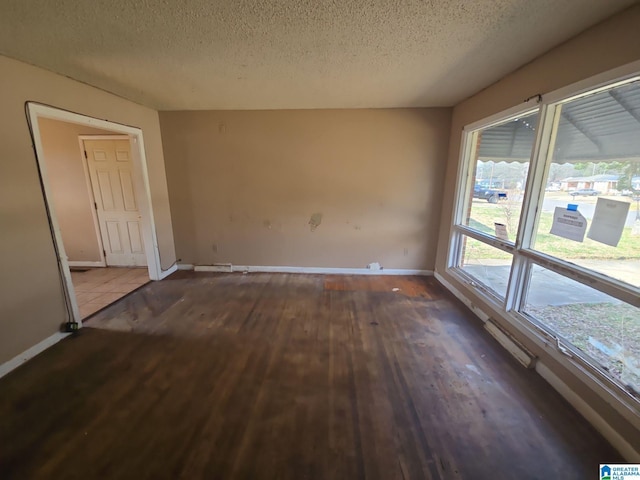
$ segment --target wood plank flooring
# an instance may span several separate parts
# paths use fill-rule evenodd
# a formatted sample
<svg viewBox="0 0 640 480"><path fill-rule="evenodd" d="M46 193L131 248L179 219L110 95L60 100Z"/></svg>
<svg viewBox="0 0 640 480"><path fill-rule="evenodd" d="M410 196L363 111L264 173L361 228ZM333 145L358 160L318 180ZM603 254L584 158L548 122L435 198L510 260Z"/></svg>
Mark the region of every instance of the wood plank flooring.
<svg viewBox="0 0 640 480"><path fill-rule="evenodd" d="M432 278L271 274L215 274L179 272L161 282L151 283L95 315L78 335L65 340L0 380L0 479L54 478L59 479L380 479L595 479L599 464L623 460L541 377L522 367L485 333L478 322Z"/></svg>

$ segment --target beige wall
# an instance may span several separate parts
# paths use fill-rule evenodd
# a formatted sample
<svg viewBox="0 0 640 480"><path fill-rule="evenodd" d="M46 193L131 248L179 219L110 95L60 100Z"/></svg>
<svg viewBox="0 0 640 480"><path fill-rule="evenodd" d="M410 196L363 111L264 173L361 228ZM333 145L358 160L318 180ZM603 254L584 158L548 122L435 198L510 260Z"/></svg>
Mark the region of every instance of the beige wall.
<svg viewBox="0 0 640 480"><path fill-rule="evenodd" d="M114 132L48 119L39 119L39 125L47 173L48 184L51 192L53 205L62 236L66 255L69 261L88 262L101 262L100 245L93 218L92 209L93 200L87 180L79 143L78 135L108 135Z"/></svg>
<svg viewBox="0 0 640 480"><path fill-rule="evenodd" d="M440 229L436 270L446 280L463 293L476 305L482 305L488 314L496 319L500 319L500 313L485 305L480 297L446 273L446 259L451 231L455 184L458 173L461 133L464 126L519 104L526 98L538 93L544 94L605 71L640 59L640 6L636 6L588 30L530 63L491 86L456 106L453 113L448 163L444 189L444 201ZM533 344L507 324L502 324L535 353L566 383L618 433L628 442L637 448L640 432L632 426L607 402L593 393L564 366L553 360L546 351Z"/></svg>
<svg viewBox="0 0 640 480"><path fill-rule="evenodd" d="M160 117L178 257L184 262L205 265L224 263L243 265L363 268L369 263L378 262L385 268L412 269L433 269L450 121L450 109L389 109L385 110L326 110L161 112ZM322 216L320 225L312 230L310 223L315 213Z"/></svg>
<svg viewBox="0 0 640 480"><path fill-rule="evenodd" d="M89 86L26 64L0 56L0 254L2 261L0 282L0 364L56 332L66 317L53 243L48 224L33 150L25 114L25 101L36 101L95 117L135 126L143 130L146 149L153 206L163 264L168 267L175 258L160 132L157 112Z"/></svg>

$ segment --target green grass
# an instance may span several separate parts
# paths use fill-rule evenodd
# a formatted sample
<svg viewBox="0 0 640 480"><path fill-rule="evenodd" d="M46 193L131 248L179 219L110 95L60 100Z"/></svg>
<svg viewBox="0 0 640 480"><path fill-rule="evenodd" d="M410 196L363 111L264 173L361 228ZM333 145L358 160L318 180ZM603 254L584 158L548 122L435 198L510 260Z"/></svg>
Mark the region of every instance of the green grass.
<svg viewBox="0 0 640 480"><path fill-rule="evenodd" d="M530 314L554 330L562 335L574 345L595 359L611 373L625 384L632 386L636 390L640 390L640 376L637 372L640 368L640 344L637 340L640 336L640 319L637 308L623 303L580 303L558 306L548 306L540 307L526 306L526 312ZM595 346L589 339L594 339L613 351L613 355L608 354Z"/></svg>
<svg viewBox="0 0 640 480"><path fill-rule="evenodd" d="M640 259L640 236L632 236L632 227L625 227L621 239L617 247L612 247L592 240L586 237L582 243L566 239L549 233L551 228L553 214L549 212L542 212L539 224L535 247L539 251L564 259L623 260ZM508 227L510 240L515 240L519 211L519 206L514 204L494 204L474 202L472 213L472 217L469 221L469 226L483 232L490 234L495 234L494 222L506 223ZM474 242L473 249L473 258L480 259L511 258L506 254L480 242ZM512 220L509 225L506 213L507 209L511 209Z"/></svg>

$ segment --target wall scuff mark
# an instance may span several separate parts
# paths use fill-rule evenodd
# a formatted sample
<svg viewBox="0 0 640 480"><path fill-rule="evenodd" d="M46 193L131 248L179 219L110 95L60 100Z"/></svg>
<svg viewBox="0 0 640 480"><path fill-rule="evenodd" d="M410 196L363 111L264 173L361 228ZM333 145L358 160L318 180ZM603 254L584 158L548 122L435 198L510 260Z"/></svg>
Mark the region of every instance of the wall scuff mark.
<svg viewBox="0 0 640 480"><path fill-rule="evenodd" d="M317 227L321 224L323 215L322 213L316 213L312 214L310 219L308 223L310 226L310 231L313 232L317 229Z"/></svg>

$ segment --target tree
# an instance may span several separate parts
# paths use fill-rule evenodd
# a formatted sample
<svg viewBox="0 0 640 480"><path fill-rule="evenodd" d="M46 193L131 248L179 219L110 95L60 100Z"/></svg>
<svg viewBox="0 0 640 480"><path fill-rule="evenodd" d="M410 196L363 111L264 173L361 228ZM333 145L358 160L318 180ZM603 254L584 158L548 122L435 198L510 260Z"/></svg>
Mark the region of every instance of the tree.
<svg viewBox="0 0 640 480"><path fill-rule="evenodd" d="M578 172L580 176L588 176L600 174L620 174L624 168L625 162L611 161L609 162L600 162L596 163L590 162L579 162L574 164L574 169Z"/></svg>
<svg viewBox="0 0 640 480"><path fill-rule="evenodd" d="M566 178L574 176L576 172L575 166L571 164L564 164L552 163L550 166L549 173L548 182L557 182L565 179Z"/></svg>
<svg viewBox="0 0 640 480"><path fill-rule="evenodd" d="M634 190L633 186L632 181L634 177L640 176L640 159L636 159L634 160L630 160L624 168L622 175L618 181L617 188L619 190L629 190L640 191L640 190Z"/></svg>

